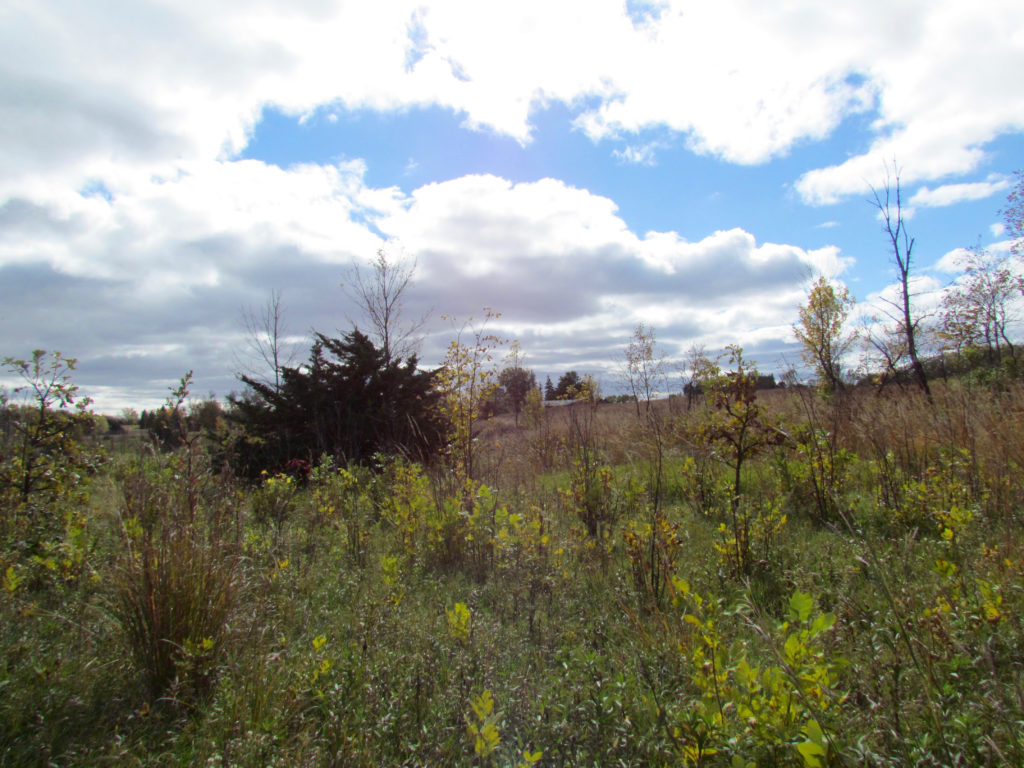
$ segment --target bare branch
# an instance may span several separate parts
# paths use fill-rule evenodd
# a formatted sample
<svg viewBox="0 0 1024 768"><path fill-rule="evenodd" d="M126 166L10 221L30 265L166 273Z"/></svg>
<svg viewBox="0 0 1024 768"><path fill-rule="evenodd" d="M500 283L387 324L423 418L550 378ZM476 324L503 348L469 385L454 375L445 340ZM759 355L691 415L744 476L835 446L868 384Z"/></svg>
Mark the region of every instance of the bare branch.
<svg viewBox="0 0 1024 768"><path fill-rule="evenodd" d="M256 310L252 306L242 309L242 323L246 332L246 348L249 360L236 360L239 369L255 379L263 381L274 388L275 392L279 391L281 370L292 363L295 355L294 347L286 343L286 329L280 291L274 290L264 305Z"/></svg>
<svg viewBox="0 0 1024 768"><path fill-rule="evenodd" d="M885 185L882 192L871 186L873 198L872 203L879 212L892 250L892 257L899 273L900 303L894 306L899 316L894 318L901 329L906 343L906 353L910 360L911 368L919 386L931 401L931 394L925 370L919 358L916 334L918 321L912 317L910 283L912 256L915 241L908 233L902 207L902 195L900 179L900 170L894 160L891 174L887 165Z"/></svg>
<svg viewBox="0 0 1024 768"><path fill-rule="evenodd" d="M430 312L415 320L407 322L403 319L403 309L407 291L412 282L417 264L415 260L405 264L399 263L390 256L385 248L381 248L369 263L369 268L365 271L355 264L346 273L346 281L340 285L359 309L374 340L383 351L387 360L413 356L417 352L421 341L420 332L428 320ZM349 322L358 327L358 322L348 317Z"/></svg>

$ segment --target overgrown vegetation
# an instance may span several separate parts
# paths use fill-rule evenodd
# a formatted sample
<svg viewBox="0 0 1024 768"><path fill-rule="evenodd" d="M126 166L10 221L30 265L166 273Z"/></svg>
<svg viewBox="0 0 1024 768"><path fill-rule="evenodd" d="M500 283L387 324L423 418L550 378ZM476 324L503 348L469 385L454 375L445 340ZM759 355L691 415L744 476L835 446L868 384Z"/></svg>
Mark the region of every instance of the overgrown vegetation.
<svg viewBox="0 0 1024 768"><path fill-rule="evenodd" d="M167 404L167 422L178 425L177 445L166 451L127 446L91 462L71 494L40 486L30 515L19 492L4 495L0 752L3 764L458 765L688 764L693 765L1003 765L1024 762L1024 547L1018 535L1024 491L1024 385L935 382L932 405L915 390L822 392L798 388L752 393L753 368L737 348L727 369L688 410L663 400L608 405L577 389L573 405L533 410L517 429L514 414L478 423L469 465L464 441L424 462L381 455L365 469L325 457L307 472L241 480L211 459L223 449L184 414L187 378ZM36 440L29 452L64 472L99 454L89 433L71 431L59 452ZM3 446L5 477L24 465L25 428L9 429ZM6 418L20 418L49 391L44 387ZM40 355L39 375L48 375L51 357ZM40 418L62 419L52 402Z"/></svg>
<svg viewBox="0 0 1024 768"><path fill-rule="evenodd" d="M590 377L567 371L544 403L515 346L503 372L494 358L503 342L486 329L495 314L461 326L439 371L420 371L392 318L408 276L380 255L377 270L399 278L363 295L388 307L374 325L379 344L355 330L339 339L318 335L306 366L282 365L277 351L264 358L270 369L224 411L214 402L189 403L189 373L161 409L117 422L120 440L100 445L98 423L72 381L74 360L41 351L3 363L20 384L0 402L0 759L3 765L442 765L963 766L1024 764L1024 388L1002 314L990 312L970 286L994 274L994 296L1018 285L995 264L980 261L950 305L957 369L967 374L911 388L848 386L840 366L847 298L819 280L800 319L821 386L757 391L757 368L736 345L719 364L691 347L681 398L657 398L669 385L652 329L638 326L623 360L632 397L607 404ZM896 218L887 220L897 260L908 266L912 241L903 237L897 187ZM906 346L913 321L904 311L894 333Z"/></svg>

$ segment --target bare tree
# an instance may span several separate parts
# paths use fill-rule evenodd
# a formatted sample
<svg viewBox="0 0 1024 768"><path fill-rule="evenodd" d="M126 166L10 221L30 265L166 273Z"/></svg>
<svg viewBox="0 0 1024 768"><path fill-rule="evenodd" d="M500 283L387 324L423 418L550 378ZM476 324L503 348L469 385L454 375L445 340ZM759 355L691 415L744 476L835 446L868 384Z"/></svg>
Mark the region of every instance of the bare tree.
<svg viewBox="0 0 1024 768"><path fill-rule="evenodd" d="M910 282L913 250L915 240L908 233L903 211L899 168L894 163L892 174L887 167L885 185L881 191L871 186L873 197L872 203L878 210L883 222L883 230L889 239L894 263L899 276L900 296L898 302L891 302L894 312L890 316L900 328L905 339L906 354L910 361L911 370L920 388L930 401L932 397L924 367L919 358L917 340L918 318L912 318Z"/></svg>
<svg viewBox="0 0 1024 768"><path fill-rule="evenodd" d="M862 342L862 366L865 373L869 373L876 382L880 393L891 382L896 382L901 389L905 386L899 375L900 369L906 359L906 337L899 323L889 326L884 326L878 317L862 317L859 335ZM883 373L876 375L872 372L877 372L881 368Z"/></svg>
<svg viewBox="0 0 1024 768"><path fill-rule="evenodd" d="M250 306L242 309L242 322L246 332L246 342L247 360L235 360L240 369L255 379L263 381L273 388L276 393L280 390L280 377L282 368L292 363L295 355L294 347L288 344L280 291L274 289L265 304L257 309Z"/></svg>
<svg viewBox="0 0 1024 768"><path fill-rule="evenodd" d="M346 281L340 285L347 295L355 302L368 326L369 334L383 351L387 360L408 357L417 352L421 339L418 335L429 317L429 311L417 320L408 322L403 320L403 311L406 292L412 282L417 265L415 259L408 263L399 263L390 256L385 248L380 248L365 270L354 264L346 273ZM359 324L349 318L354 326Z"/></svg>

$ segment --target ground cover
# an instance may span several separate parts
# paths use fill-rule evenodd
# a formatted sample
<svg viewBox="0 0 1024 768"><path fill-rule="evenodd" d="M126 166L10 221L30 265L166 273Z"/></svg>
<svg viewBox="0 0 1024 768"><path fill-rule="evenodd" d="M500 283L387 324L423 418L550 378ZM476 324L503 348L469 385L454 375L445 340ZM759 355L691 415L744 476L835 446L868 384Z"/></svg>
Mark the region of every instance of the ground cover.
<svg viewBox="0 0 1024 768"><path fill-rule="evenodd" d="M795 765L1003 765L1024 763L1024 547L1020 535L1024 478L1024 387L934 383L931 402L912 391L852 391L827 397L805 389L734 395L730 402L658 400L650 410L585 401L514 425L508 417L482 422L474 440L473 477L460 477L449 461L427 466L381 457L373 467L342 467L324 459L308 479L279 474L245 484L216 464L202 435L186 435L173 452L127 444L29 501L9 493L3 500L4 551L0 554L0 762L6 765Z"/></svg>

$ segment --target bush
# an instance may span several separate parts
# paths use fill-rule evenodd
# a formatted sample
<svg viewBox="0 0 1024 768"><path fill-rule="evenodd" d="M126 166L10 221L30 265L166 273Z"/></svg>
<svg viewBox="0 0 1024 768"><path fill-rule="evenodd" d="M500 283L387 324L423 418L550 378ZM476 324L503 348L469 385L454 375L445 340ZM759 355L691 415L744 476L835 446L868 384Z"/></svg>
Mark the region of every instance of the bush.
<svg viewBox="0 0 1024 768"><path fill-rule="evenodd" d="M98 457L86 450L80 439L92 426L92 416L88 411L90 399L77 397L78 387L71 382L71 373L75 368L76 360L36 349L31 360L4 359L2 366L25 383L13 390L14 401L0 392L0 533L19 542L18 548L35 555L60 536L64 521L57 509L78 506L84 501L85 480L98 462Z"/></svg>

